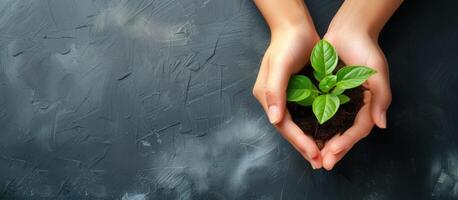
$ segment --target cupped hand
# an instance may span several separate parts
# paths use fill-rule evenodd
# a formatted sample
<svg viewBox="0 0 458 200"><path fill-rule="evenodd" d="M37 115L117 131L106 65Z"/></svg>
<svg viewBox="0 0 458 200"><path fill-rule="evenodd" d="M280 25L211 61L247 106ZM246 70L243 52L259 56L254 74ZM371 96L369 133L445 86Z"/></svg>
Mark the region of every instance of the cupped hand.
<svg viewBox="0 0 458 200"><path fill-rule="evenodd" d="M385 57L377 42L377 38L369 34L353 32L352 31L335 33L328 31L324 38L335 46L341 60L347 65L364 65L374 69L378 72L370 77L363 85L367 90L364 95L364 104L356 116L353 126L343 133L342 135L338 134L326 143L321 152L323 160L323 167L328 170L331 170L353 146L357 142L369 134L375 123L380 128L386 128L386 112L391 102L391 93L389 79L388 65Z"/></svg>
<svg viewBox="0 0 458 200"><path fill-rule="evenodd" d="M289 141L292 145L305 159L309 161L314 169L322 168L322 161L320 151L313 139L308 136L293 122L289 112L286 108L286 92L290 76L300 71L307 63L312 49L316 42L320 40L315 31L310 31L303 27L293 27L272 33L271 42L264 55L261 64L257 79L253 89L253 94L261 104L266 112L270 121L284 138Z"/></svg>

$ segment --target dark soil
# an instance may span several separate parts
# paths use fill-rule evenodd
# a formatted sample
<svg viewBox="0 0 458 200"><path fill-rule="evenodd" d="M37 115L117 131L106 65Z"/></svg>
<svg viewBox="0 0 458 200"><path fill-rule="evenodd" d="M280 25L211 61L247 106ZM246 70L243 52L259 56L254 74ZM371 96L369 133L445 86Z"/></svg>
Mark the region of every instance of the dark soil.
<svg viewBox="0 0 458 200"><path fill-rule="evenodd" d="M360 86L356 88L344 91L344 94L348 96L351 100L345 104L340 105L339 109L337 112L332 118L321 125L318 122L312 110L312 106L305 107L293 102L288 102L287 106L292 116L293 121L304 131L304 133L314 138L319 148L322 149L325 143L335 135L344 133L347 129L351 127L353 123L357 113L363 105L363 96L364 88ZM307 76L312 79L311 70L307 70L300 73ZM305 67L310 69L312 67Z"/></svg>

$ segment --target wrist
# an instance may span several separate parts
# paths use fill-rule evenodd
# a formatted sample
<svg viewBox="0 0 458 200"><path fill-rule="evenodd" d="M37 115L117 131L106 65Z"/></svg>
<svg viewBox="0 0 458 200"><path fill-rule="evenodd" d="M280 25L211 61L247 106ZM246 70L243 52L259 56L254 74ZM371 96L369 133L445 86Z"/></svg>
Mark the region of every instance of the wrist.
<svg viewBox="0 0 458 200"><path fill-rule="evenodd" d="M290 36L298 37L302 37L302 38L317 42L320 38L313 24L301 23L303 24L285 24L281 26L273 28L271 28L271 39L274 40L280 40L280 41L286 37L292 37Z"/></svg>
<svg viewBox="0 0 458 200"><path fill-rule="evenodd" d="M342 5L331 22L329 27L328 32L336 32L343 33L352 32L357 34L368 35L373 39L377 40L380 33L383 27L387 21L397 8L402 2L402 0L386 0L382 1L376 0L346 0Z"/></svg>
<svg viewBox="0 0 458 200"><path fill-rule="evenodd" d="M328 40L334 41L347 40L352 40L352 38L367 38L375 42L377 42L379 34L379 31L377 31L373 29L368 26L354 26L347 24L343 25L345 26L334 25L329 27L326 33L324 38Z"/></svg>

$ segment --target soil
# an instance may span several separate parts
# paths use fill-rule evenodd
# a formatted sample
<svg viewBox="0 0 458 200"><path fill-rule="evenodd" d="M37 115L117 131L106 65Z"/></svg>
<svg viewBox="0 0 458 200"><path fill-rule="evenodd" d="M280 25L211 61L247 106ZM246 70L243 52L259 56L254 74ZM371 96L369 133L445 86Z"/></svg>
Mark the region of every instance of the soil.
<svg viewBox="0 0 458 200"><path fill-rule="evenodd" d="M314 138L319 148L322 149L325 143L335 135L344 133L347 129L351 127L353 123L357 113L363 105L363 96L364 88L360 86L356 88L344 91L344 94L348 96L351 100L344 104L340 105L339 109L335 115L332 118L321 125L318 122L312 110L311 106L305 107L293 102L288 102L287 107L291 114L293 120L304 132L306 134ZM312 79L313 76L311 70L308 70L312 67L306 67L307 70L301 72L300 74L305 75ZM339 64L339 69L341 66Z"/></svg>

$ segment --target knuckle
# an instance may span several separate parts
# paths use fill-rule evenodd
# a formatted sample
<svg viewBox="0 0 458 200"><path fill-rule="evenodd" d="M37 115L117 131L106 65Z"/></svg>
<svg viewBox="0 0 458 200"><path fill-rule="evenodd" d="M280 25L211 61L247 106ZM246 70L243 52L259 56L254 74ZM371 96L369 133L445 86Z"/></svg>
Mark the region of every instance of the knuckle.
<svg viewBox="0 0 458 200"><path fill-rule="evenodd" d="M265 87L264 92L264 93L267 98L271 98L276 96L276 90L277 92L276 88L273 87L268 85L268 86Z"/></svg>
<svg viewBox="0 0 458 200"><path fill-rule="evenodd" d="M390 106L392 101L392 97L390 95L388 98L387 96L386 103L386 107L389 107Z"/></svg>
<svg viewBox="0 0 458 200"><path fill-rule="evenodd" d="M255 85L252 90L252 94L255 98L260 99L261 96L260 96L262 92L261 93L261 88L257 85Z"/></svg>
<svg viewBox="0 0 458 200"><path fill-rule="evenodd" d="M342 151L340 150L344 148L340 145L335 143L332 143L329 148L330 148L330 151L333 152L337 152Z"/></svg>
<svg viewBox="0 0 458 200"><path fill-rule="evenodd" d="M388 98L386 100L388 104L389 105L392 101L392 96L391 92L389 92L386 98Z"/></svg>
<svg viewBox="0 0 458 200"><path fill-rule="evenodd" d="M370 133L370 131L368 131L364 132L363 135L362 133L360 139L359 137L357 141L358 141L367 137Z"/></svg>
<svg viewBox="0 0 458 200"><path fill-rule="evenodd" d="M366 126L365 124L363 128L362 126L362 130L358 132L355 136L352 137L352 141L354 141L350 144L353 145L357 142L361 140L369 135L372 129L373 125L366 124Z"/></svg>
<svg viewBox="0 0 458 200"><path fill-rule="evenodd" d="M380 96L380 100L381 106L385 108L389 107L390 103L391 105L392 100L392 96L391 92L387 92L386 94Z"/></svg>
<svg viewBox="0 0 458 200"><path fill-rule="evenodd" d="M257 98L257 91L255 86L252 90L252 95Z"/></svg>

